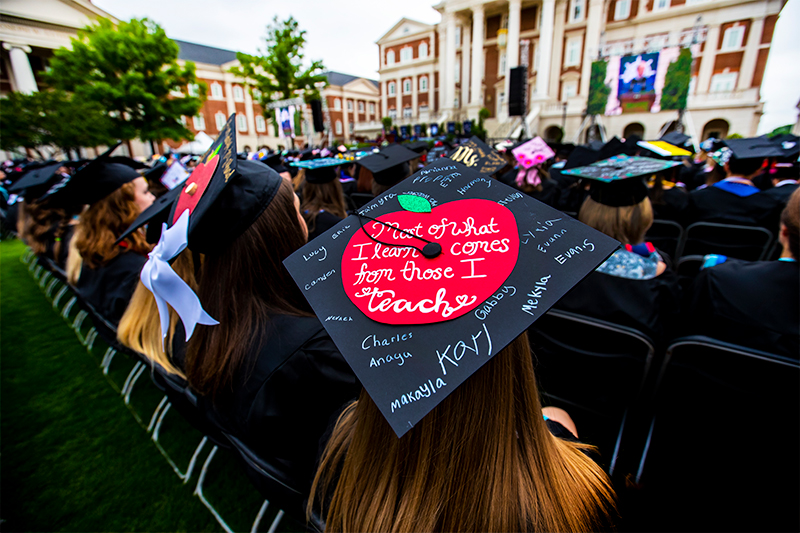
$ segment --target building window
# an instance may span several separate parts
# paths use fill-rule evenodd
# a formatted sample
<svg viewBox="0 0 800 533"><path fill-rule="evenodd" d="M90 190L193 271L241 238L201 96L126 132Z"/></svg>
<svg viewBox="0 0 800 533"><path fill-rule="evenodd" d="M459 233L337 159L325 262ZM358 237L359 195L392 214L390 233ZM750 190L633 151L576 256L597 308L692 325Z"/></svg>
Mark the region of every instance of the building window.
<svg viewBox="0 0 800 533"><path fill-rule="evenodd" d="M374 103L370 103L369 106L369 113L372 115L376 114L375 113L375 105Z"/></svg>
<svg viewBox="0 0 800 533"><path fill-rule="evenodd" d="M631 4L630 0L617 0L615 7L614 20L623 20L629 18L630 14L630 10Z"/></svg>
<svg viewBox="0 0 800 533"><path fill-rule="evenodd" d="M339 111L341 111L342 107L341 106L341 101L339 98L335 98L334 101L334 110Z"/></svg>
<svg viewBox="0 0 800 533"><path fill-rule="evenodd" d="M388 95L393 96L396 94L396 86L395 82L389 82L388 85Z"/></svg>
<svg viewBox="0 0 800 533"><path fill-rule="evenodd" d="M404 107L403 110L403 118L411 118L412 116L412 108L410 107Z"/></svg>
<svg viewBox="0 0 800 533"><path fill-rule="evenodd" d="M654 12L662 11L668 9L670 6L670 0L654 0L653 9Z"/></svg>
<svg viewBox="0 0 800 533"><path fill-rule="evenodd" d="M349 131L352 134L354 130L354 124L352 121L348 123Z"/></svg>
<svg viewBox="0 0 800 533"><path fill-rule="evenodd" d="M568 39L567 43L564 66L576 66L580 65L580 57L582 41L582 37L572 37Z"/></svg>
<svg viewBox="0 0 800 533"><path fill-rule="evenodd" d="M456 61L454 68L454 79L455 83L460 83L461 67L461 63L460 61Z"/></svg>
<svg viewBox="0 0 800 533"><path fill-rule="evenodd" d="M244 94L243 89L239 86L234 86L233 89L233 95L234 101L239 102L243 102L244 100Z"/></svg>
<svg viewBox="0 0 800 533"><path fill-rule="evenodd" d="M454 97L454 108L458 108L460 107L459 103L460 101L458 96Z"/></svg>
<svg viewBox="0 0 800 533"><path fill-rule="evenodd" d="M403 81L403 94L410 94L412 91L412 87L411 80L407 79Z"/></svg>
<svg viewBox="0 0 800 533"><path fill-rule="evenodd" d="M462 29L460 25L456 25L458 26L455 26L455 43L457 47L461 45L461 37Z"/></svg>
<svg viewBox="0 0 800 533"><path fill-rule="evenodd" d="M351 100L347 100L347 110L350 112L354 111L353 110L353 101Z"/></svg>
<svg viewBox="0 0 800 533"><path fill-rule="evenodd" d="M189 84L187 88L187 91L190 97L198 97L199 95L199 85L197 84Z"/></svg>
<svg viewBox="0 0 800 533"><path fill-rule="evenodd" d="M186 116L181 116L180 119L180 123L185 127L187 124L187 120Z"/></svg>
<svg viewBox="0 0 800 533"><path fill-rule="evenodd" d="M252 94L253 98L257 101L260 101L262 97L262 93L259 89L253 88L252 90Z"/></svg>
<svg viewBox="0 0 800 533"><path fill-rule="evenodd" d="M393 65L395 62L395 54L393 50L389 50L387 53L387 57L386 62L387 65Z"/></svg>
<svg viewBox="0 0 800 533"><path fill-rule="evenodd" d="M499 58L498 65L498 76L501 77L505 75L507 58L506 60L506 52L502 51Z"/></svg>
<svg viewBox="0 0 800 533"><path fill-rule="evenodd" d="M400 54L400 61L403 62L407 62L412 60L413 58L413 49L410 47L406 47L401 49Z"/></svg>
<svg viewBox="0 0 800 533"><path fill-rule="evenodd" d="M388 112L388 116L393 120L395 120L397 117L397 111L395 108L391 108Z"/></svg>
<svg viewBox="0 0 800 533"><path fill-rule="evenodd" d="M723 73L712 76L709 92L714 93L727 92L731 92L735 90L737 80L738 76L738 72L731 72L729 73Z"/></svg>
<svg viewBox="0 0 800 533"><path fill-rule="evenodd" d="M257 133L258 132L262 132L266 131L266 122L263 116L260 115L255 118L255 124Z"/></svg>
<svg viewBox="0 0 800 533"><path fill-rule="evenodd" d="M721 50L722 51L734 50L742 47L745 27L740 25L731 27L725 30Z"/></svg>
<svg viewBox="0 0 800 533"><path fill-rule="evenodd" d="M169 94L174 97L182 97L183 95L182 90L181 92L180 88L178 88L170 90Z"/></svg>
<svg viewBox="0 0 800 533"><path fill-rule="evenodd" d="M428 55L428 48L427 43L424 42L419 45L419 57L422 58L426 58Z"/></svg>
<svg viewBox="0 0 800 533"><path fill-rule="evenodd" d="M337 120L335 124L335 132L337 135L341 135L343 133L343 129L342 122L339 120Z"/></svg>
<svg viewBox="0 0 800 533"><path fill-rule="evenodd" d="M584 19L584 0L571 0L569 15L570 17L570 22L578 22Z"/></svg>
<svg viewBox="0 0 800 533"><path fill-rule="evenodd" d="M420 113L426 113L429 111L429 107L426 105L420 105L418 109Z"/></svg>
<svg viewBox="0 0 800 533"><path fill-rule="evenodd" d="M359 113L364 113L365 111L365 109L364 102L360 101L358 103L358 109Z"/></svg>
<svg viewBox="0 0 800 533"><path fill-rule="evenodd" d="M576 96L578 91L578 81L565 81L564 84L563 98L566 99Z"/></svg>
<svg viewBox="0 0 800 533"><path fill-rule="evenodd" d="M424 92L428 91L428 79L426 76L422 76L424 77L421 77L419 83L419 87L420 91Z"/></svg>
<svg viewBox="0 0 800 533"><path fill-rule="evenodd" d="M221 112L217 112L215 115L215 122L216 128L219 132L220 131L224 128L226 122L226 118L225 114Z"/></svg>
<svg viewBox="0 0 800 533"><path fill-rule="evenodd" d="M222 99L223 97L223 92L222 87L221 85L217 83L213 83L211 86L211 97L214 99Z"/></svg>
<svg viewBox="0 0 800 533"><path fill-rule="evenodd" d="M247 130L247 120L245 115L241 114L237 115L237 126L239 131L242 132L246 132Z"/></svg>
<svg viewBox="0 0 800 533"><path fill-rule="evenodd" d="M193 117L193 125L195 130L199 131L203 131L205 130L205 126L204 115L200 114Z"/></svg>

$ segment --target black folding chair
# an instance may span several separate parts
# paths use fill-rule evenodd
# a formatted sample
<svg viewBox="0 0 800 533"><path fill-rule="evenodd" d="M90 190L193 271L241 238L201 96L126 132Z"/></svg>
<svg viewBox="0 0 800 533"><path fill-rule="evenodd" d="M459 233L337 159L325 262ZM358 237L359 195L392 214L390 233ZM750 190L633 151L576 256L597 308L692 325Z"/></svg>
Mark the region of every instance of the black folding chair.
<svg viewBox="0 0 800 533"><path fill-rule="evenodd" d="M645 240L652 243L658 249L668 255L672 261L677 261L676 253L684 234L684 230L682 226L676 222L669 220L662 220L658 219L653 221L645 236Z"/></svg>
<svg viewBox="0 0 800 533"><path fill-rule="evenodd" d="M750 531L800 531L798 504L800 500L800 427L798 423L800 400L800 364L798 360L759 351L701 336L677 339L668 349L657 381L653 415L649 424L649 432L639 463L636 481L641 489L640 523L630 524L630 529Z"/></svg>
<svg viewBox="0 0 800 533"><path fill-rule="evenodd" d="M772 233L765 228L705 222L697 222L688 227L676 253L676 260L689 255L695 255L718 254L750 261L756 261L766 258L773 239Z"/></svg>
<svg viewBox="0 0 800 533"><path fill-rule="evenodd" d="M613 474L618 456L626 451L620 449L620 441L625 427L635 427L638 416L636 406L655 355L654 344L649 338L634 329L559 310L551 310L535 323L528 331L534 353L534 361L537 377L545 404L565 408L574 419L582 441L598 446L608 464L608 473Z"/></svg>

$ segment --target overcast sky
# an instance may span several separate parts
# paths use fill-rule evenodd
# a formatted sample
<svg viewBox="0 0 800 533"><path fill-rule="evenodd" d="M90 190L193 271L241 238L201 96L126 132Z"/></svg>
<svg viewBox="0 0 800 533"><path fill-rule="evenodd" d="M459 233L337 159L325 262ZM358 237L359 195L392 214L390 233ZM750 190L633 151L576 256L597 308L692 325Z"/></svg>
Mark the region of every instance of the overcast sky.
<svg viewBox="0 0 800 533"><path fill-rule="evenodd" d="M378 52L375 42L403 17L429 23L438 23L441 15L432 8L434 0L402 0L398 1L352 0L333 2L326 0L297 0L291 1L259 0L93 0L94 4L120 19L148 17L159 23L172 38L253 54L262 47L266 26L276 14L282 20L292 15L307 32L306 59L321 59L328 69L377 80ZM778 22L762 87L762 99L766 102L758 133L768 132L776 127L795 122L797 115L796 105L800 99L800 0L789 0Z"/></svg>

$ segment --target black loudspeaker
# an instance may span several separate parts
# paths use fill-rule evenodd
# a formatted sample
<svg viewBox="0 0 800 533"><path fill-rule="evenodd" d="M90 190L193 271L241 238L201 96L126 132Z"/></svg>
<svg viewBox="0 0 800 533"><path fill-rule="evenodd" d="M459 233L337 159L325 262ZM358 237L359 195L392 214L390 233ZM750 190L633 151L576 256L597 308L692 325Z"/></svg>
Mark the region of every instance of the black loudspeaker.
<svg viewBox="0 0 800 533"><path fill-rule="evenodd" d="M322 100L311 100L310 104L312 112L314 131L319 133L324 131L324 124L321 101Z"/></svg>
<svg viewBox="0 0 800 533"><path fill-rule="evenodd" d="M526 114L527 92L527 66L520 66L515 68L510 69L509 92L509 116L523 116Z"/></svg>

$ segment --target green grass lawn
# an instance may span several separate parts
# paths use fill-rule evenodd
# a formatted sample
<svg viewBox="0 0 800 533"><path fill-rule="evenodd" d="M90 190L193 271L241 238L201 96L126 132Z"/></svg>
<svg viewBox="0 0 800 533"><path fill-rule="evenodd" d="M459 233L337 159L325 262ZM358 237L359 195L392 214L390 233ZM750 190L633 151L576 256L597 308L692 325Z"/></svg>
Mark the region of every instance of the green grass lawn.
<svg viewBox="0 0 800 533"><path fill-rule="evenodd" d="M133 363L118 355L107 380L98 365L106 346L99 341L91 356L79 342L74 332L51 305L20 259L26 249L20 241L0 242L0 484L2 531L220 531L220 525L193 492L198 475L211 446L206 446L188 483L182 483L112 384L119 386ZM216 453L203 490L226 521L236 530L249 530L262 501L229 455ZM182 469L202 436L172 411L165 420L160 442ZM131 403L136 404L145 427L160 395L145 372L135 388ZM270 512L260 526L264 530L270 526ZM281 529L293 527L287 521Z"/></svg>

